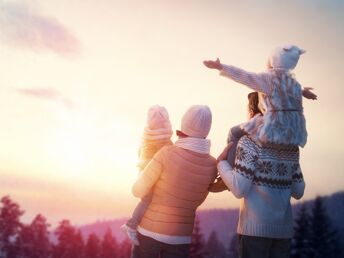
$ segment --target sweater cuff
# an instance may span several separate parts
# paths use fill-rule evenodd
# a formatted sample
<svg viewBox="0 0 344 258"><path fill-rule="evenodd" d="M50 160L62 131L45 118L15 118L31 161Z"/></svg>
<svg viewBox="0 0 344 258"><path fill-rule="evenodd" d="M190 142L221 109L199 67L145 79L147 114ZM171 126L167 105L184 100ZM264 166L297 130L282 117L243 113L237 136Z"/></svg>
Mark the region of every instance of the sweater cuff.
<svg viewBox="0 0 344 258"><path fill-rule="evenodd" d="M217 168L220 174L223 173L225 173L231 170L232 170L232 168L230 164L229 164L227 160L223 160L221 161L217 164Z"/></svg>
<svg viewBox="0 0 344 258"><path fill-rule="evenodd" d="M228 65L222 64L222 66L223 66L221 70L219 70L219 74L220 76L229 77L228 74L229 69L230 71L230 66Z"/></svg>

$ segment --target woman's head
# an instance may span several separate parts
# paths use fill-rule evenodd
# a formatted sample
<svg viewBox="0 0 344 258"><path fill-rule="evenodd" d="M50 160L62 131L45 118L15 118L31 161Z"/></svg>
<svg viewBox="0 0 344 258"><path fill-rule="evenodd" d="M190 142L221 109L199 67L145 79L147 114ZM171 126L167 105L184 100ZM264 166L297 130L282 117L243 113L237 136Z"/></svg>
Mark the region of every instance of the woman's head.
<svg viewBox="0 0 344 258"><path fill-rule="evenodd" d="M248 117L249 119L253 117L257 114L262 114L262 111L260 110L259 103L259 99L258 92L252 92L248 94Z"/></svg>
<svg viewBox="0 0 344 258"><path fill-rule="evenodd" d="M208 135L211 127L212 121L212 114L209 107L205 105L193 105L187 110L183 116L181 123L181 130L177 131L177 135L181 137L185 137L206 138Z"/></svg>

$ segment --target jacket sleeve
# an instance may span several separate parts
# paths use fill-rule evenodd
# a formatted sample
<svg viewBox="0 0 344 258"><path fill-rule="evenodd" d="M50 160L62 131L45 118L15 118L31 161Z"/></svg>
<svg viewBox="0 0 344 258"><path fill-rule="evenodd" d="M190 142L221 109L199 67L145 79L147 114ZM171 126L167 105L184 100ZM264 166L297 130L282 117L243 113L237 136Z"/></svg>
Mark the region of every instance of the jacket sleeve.
<svg viewBox="0 0 344 258"><path fill-rule="evenodd" d="M237 82L245 85L255 91L261 92L268 95L272 93L273 87L272 89L271 76L269 73L256 73L248 72L240 68L234 67L236 66L227 65L223 65L223 69L220 71L220 75L227 77Z"/></svg>
<svg viewBox="0 0 344 258"><path fill-rule="evenodd" d="M152 188L159 178L163 170L163 158L165 154L165 149L163 148L159 151L158 151L151 161L148 163L142 172L141 171L138 179L137 179L132 188L132 192L135 197L141 198L148 194L149 192Z"/></svg>
<svg viewBox="0 0 344 258"><path fill-rule="evenodd" d="M300 164L298 163L293 165L294 170L293 168L292 180L291 191L291 196L296 199L301 199L304 194L305 187L305 183L301 169Z"/></svg>
<svg viewBox="0 0 344 258"><path fill-rule="evenodd" d="M236 198L240 198L245 197L251 188L254 176L255 162L256 162L254 158L252 158L256 153L252 153L253 149L246 145L243 141L244 137L240 139L237 147L237 151L236 155L234 168L225 160L219 162L217 167L219 171L220 175L222 179L226 185Z"/></svg>

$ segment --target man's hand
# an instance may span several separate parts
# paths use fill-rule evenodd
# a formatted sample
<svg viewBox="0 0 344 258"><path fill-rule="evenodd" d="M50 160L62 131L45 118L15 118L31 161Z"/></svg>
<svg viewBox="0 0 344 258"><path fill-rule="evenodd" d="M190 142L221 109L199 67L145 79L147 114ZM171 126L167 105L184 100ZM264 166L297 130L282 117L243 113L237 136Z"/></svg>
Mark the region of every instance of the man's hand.
<svg viewBox="0 0 344 258"><path fill-rule="evenodd" d="M222 70L223 68L223 66L220 61L218 57L216 60L216 61L209 60L203 61L203 64L207 67L211 69L213 69Z"/></svg>
<svg viewBox="0 0 344 258"><path fill-rule="evenodd" d="M308 99L317 100L317 95L310 90L313 90L313 88L309 87L304 87L302 91L303 98L304 97Z"/></svg>

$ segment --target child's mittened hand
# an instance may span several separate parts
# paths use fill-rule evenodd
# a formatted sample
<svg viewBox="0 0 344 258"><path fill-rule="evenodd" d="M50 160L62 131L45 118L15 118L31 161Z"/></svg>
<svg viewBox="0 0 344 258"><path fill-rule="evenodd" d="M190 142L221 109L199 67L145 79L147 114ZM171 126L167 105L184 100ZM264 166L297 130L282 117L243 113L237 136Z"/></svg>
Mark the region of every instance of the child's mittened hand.
<svg viewBox="0 0 344 258"><path fill-rule="evenodd" d="M207 60L203 61L203 64L207 67L211 69L213 69L222 70L223 68L223 67L218 57L216 60L217 61Z"/></svg>
<svg viewBox="0 0 344 258"><path fill-rule="evenodd" d="M304 97L308 99L317 100L317 95L310 90L313 90L313 88L309 87L304 87L302 91L303 98Z"/></svg>

